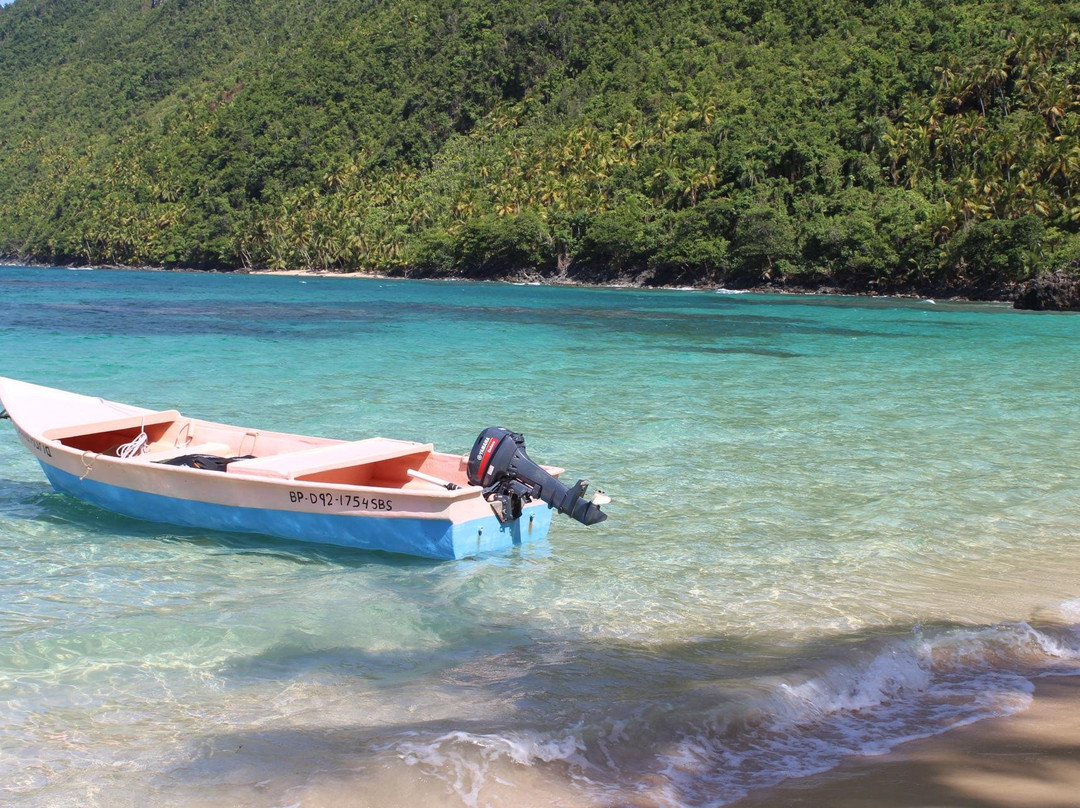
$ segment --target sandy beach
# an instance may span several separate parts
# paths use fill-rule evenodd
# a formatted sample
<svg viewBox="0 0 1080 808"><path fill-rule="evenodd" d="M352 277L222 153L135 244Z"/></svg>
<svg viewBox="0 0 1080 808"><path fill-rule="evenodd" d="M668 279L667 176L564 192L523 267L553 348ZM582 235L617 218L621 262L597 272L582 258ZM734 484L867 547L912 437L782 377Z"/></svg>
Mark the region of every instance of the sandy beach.
<svg viewBox="0 0 1080 808"><path fill-rule="evenodd" d="M857 758L821 775L791 781L753 795L734 804L738 808L778 808L782 806L806 806L840 808L922 808L952 806L967 808L1074 808L1080 804L1080 677L1055 677L1038 680L1031 708L1015 715L978 722L935 737L906 743L885 756Z"/></svg>
<svg viewBox="0 0 1080 808"><path fill-rule="evenodd" d="M247 271L247 274L255 275L310 277L336 277L353 278L384 279L389 277L382 273L367 271L343 272L337 271L306 269L291 269L283 270L255 269Z"/></svg>

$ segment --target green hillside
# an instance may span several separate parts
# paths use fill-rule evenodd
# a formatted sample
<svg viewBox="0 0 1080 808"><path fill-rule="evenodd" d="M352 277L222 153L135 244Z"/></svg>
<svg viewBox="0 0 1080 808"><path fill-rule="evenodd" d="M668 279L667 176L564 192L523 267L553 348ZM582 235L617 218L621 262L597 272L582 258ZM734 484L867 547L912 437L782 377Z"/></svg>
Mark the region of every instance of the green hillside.
<svg viewBox="0 0 1080 808"><path fill-rule="evenodd" d="M995 294L1036 272L1080 258L1080 3L918 0L621 0L350 0L18 0L0 10L0 255L48 261L216 267L322 268L485 277L517 271L594 281L827 284L846 288Z"/></svg>

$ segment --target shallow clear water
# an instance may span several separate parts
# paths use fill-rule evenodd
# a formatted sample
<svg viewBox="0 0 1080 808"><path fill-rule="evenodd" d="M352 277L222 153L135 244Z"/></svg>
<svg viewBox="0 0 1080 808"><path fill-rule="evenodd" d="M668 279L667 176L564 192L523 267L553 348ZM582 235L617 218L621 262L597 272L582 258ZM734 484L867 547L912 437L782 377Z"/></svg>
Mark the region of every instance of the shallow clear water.
<svg viewBox="0 0 1080 808"><path fill-rule="evenodd" d="M39 468L6 425L0 430L0 795L12 805L463 806L720 805L785 778L827 769L849 755L879 753L906 739L1026 706L1034 676L1080 669L1080 479L1076 381L1080 376L1080 316L1019 313L998 305L370 280L8 268L0 268L0 375L227 422L353 439L377 434L433 442L442 450L465 452L481 428L498 423L525 433L531 456L593 480L615 498L607 523L589 529L558 517L548 541L495 557L440 563L150 524L113 516L50 491Z"/></svg>

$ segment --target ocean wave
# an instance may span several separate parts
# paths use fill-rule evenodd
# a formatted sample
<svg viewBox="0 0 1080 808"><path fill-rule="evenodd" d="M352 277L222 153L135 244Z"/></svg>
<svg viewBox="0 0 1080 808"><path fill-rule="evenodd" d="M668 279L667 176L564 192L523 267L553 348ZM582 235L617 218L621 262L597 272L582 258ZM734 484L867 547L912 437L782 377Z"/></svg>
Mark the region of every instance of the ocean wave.
<svg viewBox="0 0 1080 808"><path fill-rule="evenodd" d="M456 731L431 739L402 741L395 749L406 764L419 767L445 781L452 791L466 807L477 808L482 804L482 791L491 781L506 784L506 780L493 772L494 768L506 763L527 767L545 763L562 762L581 770L592 767L584 756L585 745L581 738L571 733L558 737L546 737L540 733L526 732L508 733L504 736Z"/></svg>
<svg viewBox="0 0 1080 808"><path fill-rule="evenodd" d="M882 755L903 742L934 735L984 719L1019 712L1030 704L1034 678L1049 673L1080 673L1080 650L1076 636L1038 630L1023 622L976 629L927 630L916 627L909 637L871 644L855 653L863 660L829 665L824 669L772 682L762 696L733 710L729 707L690 725L673 749L657 757L665 780L656 801L664 806L720 806L781 781L827 771L849 756Z"/></svg>
<svg viewBox="0 0 1080 808"><path fill-rule="evenodd" d="M703 682L682 702L669 698L556 730L448 732L432 737L413 736L395 745L399 759L443 780L464 806L498 805L498 795L521 768L558 768L560 779L573 783L582 805L643 802L668 808L721 806L782 781L827 771L848 757L884 754L902 742L933 735L987 718L1015 713L1029 706L1037 676L1080 672L1080 634L1071 625L1013 623L981 627L916 627L905 635L871 639L819 654L796 672L769 675L739 682ZM1079 601L1062 607L1063 616L1080 609Z"/></svg>

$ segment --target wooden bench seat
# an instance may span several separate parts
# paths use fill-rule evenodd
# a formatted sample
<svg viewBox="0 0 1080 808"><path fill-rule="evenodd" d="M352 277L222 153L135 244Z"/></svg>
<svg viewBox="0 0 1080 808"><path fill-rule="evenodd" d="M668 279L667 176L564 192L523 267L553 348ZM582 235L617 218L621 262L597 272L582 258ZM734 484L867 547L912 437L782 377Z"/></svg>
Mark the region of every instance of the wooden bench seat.
<svg viewBox="0 0 1080 808"><path fill-rule="evenodd" d="M61 441L73 438L154 426L169 425L181 419L181 414L175 410L166 410L126 416L97 422L85 423L47 429L42 432L42 437L48 440L56 440Z"/></svg>
<svg viewBox="0 0 1080 808"><path fill-rule="evenodd" d="M229 465L227 471L231 474L251 475L288 480L337 469L377 463L382 461L419 454L426 454L433 451L433 445L408 441L380 438L371 438L366 440L340 443L234 462Z"/></svg>

